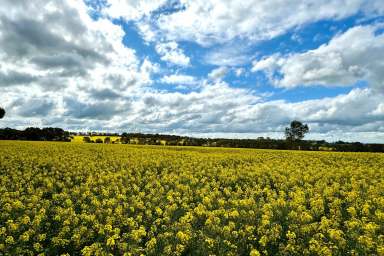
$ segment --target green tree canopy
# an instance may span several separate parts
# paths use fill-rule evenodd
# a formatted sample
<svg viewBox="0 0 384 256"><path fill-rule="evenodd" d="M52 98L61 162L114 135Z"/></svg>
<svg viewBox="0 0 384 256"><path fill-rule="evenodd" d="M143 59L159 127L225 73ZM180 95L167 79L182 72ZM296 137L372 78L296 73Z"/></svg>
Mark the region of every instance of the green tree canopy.
<svg viewBox="0 0 384 256"><path fill-rule="evenodd" d="M307 124L304 124L299 121L295 120L291 122L290 127L286 127L285 132L285 136L287 140L291 141L295 141L300 140L304 138L305 134L309 132L309 128Z"/></svg>
<svg viewBox="0 0 384 256"><path fill-rule="evenodd" d="M2 119L5 115L5 111L1 106L0 108L0 119Z"/></svg>

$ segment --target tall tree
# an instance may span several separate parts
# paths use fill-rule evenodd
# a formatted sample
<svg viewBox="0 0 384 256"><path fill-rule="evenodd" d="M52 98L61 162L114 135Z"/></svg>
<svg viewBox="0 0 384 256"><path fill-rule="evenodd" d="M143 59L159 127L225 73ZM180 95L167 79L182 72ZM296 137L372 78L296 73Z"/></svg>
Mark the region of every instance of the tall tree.
<svg viewBox="0 0 384 256"><path fill-rule="evenodd" d="M309 128L307 124L304 124L299 121L295 120L291 122L290 127L286 127L285 130L285 136L287 140L292 142L294 141L298 141L304 138L305 134L309 132Z"/></svg>
<svg viewBox="0 0 384 256"><path fill-rule="evenodd" d="M5 111L1 106L0 109L0 119L2 119L4 117L6 112Z"/></svg>

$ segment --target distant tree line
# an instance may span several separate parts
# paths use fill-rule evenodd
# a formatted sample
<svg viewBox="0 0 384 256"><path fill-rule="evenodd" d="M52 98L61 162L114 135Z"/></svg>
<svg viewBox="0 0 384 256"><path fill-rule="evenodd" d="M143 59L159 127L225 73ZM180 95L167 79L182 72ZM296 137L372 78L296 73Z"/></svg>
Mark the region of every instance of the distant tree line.
<svg viewBox="0 0 384 256"><path fill-rule="evenodd" d="M154 145L185 146L225 147L242 148L271 149L294 150L336 151L349 152L384 152L384 144L365 144L358 142L353 143L340 141L331 143L324 140L302 140L309 129L306 125L292 122L290 127L285 130L286 139L276 139L260 137L256 139L251 139L197 138L184 136L157 134L127 133L120 134L120 140L116 143L129 144ZM48 141L71 141L71 135L75 135L76 133L64 131L62 128L38 128L30 127L23 130L19 130L8 128L0 129L0 140L25 140ZM98 138L93 143L113 143L109 137L102 139ZM84 136L83 142L92 142L88 136ZM91 135L105 135L105 133L94 133Z"/></svg>
<svg viewBox="0 0 384 256"><path fill-rule="evenodd" d="M338 151L349 152L347 151L358 152L384 152L384 144L365 144L358 142L353 143L340 141L331 143L324 140L297 140L293 141L288 139L276 139L260 137L256 139L250 139L200 138L173 135L155 134L129 133L121 133L120 143L125 144L158 145L181 146L195 146L218 147L222 147L245 148L295 150L299 149L303 150ZM23 130L19 130L8 128L0 129L0 140L25 140L48 141L70 141L70 133L60 128L36 128L30 127ZM104 140L99 139L94 143L110 143L110 138L106 137Z"/></svg>
<svg viewBox="0 0 384 256"><path fill-rule="evenodd" d="M50 127L46 128L41 128L43 129L33 127L29 127L24 130L20 130L8 128L0 129L0 140L20 140L43 141L70 141L69 132L65 131L60 128L54 128Z"/></svg>
<svg viewBox="0 0 384 256"><path fill-rule="evenodd" d="M326 151L358 152L384 152L384 144L365 144L358 142L346 142L340 141L331 143L324 140L303 140L299 139L293 140L285 139L276 139L260 137L256 139L232 139L218 138L214 139L210 138L197 138L172 135L152 134L130 133L123 133L121 139L121 143L126 144L160 145L181 146L196 146L219 147L247 148L266 149L297 150Z"/></svg>

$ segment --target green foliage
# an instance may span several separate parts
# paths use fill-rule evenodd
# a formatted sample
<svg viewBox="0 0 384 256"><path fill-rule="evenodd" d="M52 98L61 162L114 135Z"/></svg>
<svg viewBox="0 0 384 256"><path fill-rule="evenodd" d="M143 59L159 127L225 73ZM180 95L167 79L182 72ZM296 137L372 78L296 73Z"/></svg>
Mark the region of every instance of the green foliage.
<svg viewBox="0 0 384 256"><path fill-rule="evenodd" d="M187 147L172 147L34 142L0 141L0 254L5 255L220 255L384 255L384 158L383 154L284 151Z"/></svg>
<svg viewBox="0 0 384 256"><path fill-rule="evenodd" d="M0 119L2 119L5 115L5 111L1 106L0 108Z"/></svg>
<svg viewBox="0 0 384 256"><path fill-rule="evenodd" d="M304 138L305 134L309 132L309 128L307 124L303 124L299 121L294 120L294 121L291 122L290 127L287 127L285 130L285 136L287 140L292 141L296 141L300 140Z"/></svg>
<svg viewBox="0 0 384 256"><path fill-rule="evenodd" d="M82 141L85 143L91 143L91 138L88 136L84 136Z"/></svg>

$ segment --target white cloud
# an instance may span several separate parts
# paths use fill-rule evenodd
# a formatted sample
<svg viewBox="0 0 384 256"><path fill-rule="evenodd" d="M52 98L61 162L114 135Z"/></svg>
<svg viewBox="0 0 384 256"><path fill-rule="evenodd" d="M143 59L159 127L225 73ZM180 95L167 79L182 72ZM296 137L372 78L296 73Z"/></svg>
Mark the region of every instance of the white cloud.
<svg viewBox="0 0 384 256"><path fill-rule="evenodd" d="M288 30L308 23L326 19L340 19L350 16L359 12L363 12L369 15L375 15L378 13L383 13L384 5L382 0L373 0L369 1L363 0L327 0L323 1L311 0L306 1L298 0L291 1L287 3L277 0L244 1L240 2L236 0L182 0L181 3L185 8L179 11L168 14L162 14L156 23L163 35L170 40L185 40L194 41L204 45L226 42L230 41L236 38L246 38L253 41L269 39L282 34Z"/></svg>
<svg viewBox="0 0 384 256"><path fill-rule="evenodd" d="M146 44L149 44L149 42L155 42L159 36L158 35L156 30L153 26L148 18L143 18L145 19L142 19L138 22L135 23L139 33L142 38Z"/></svg>
<svg viewBox="0 0 384 256"><path fill-rule="evenodd" d="M229 42L237 38L255 41L269 39L282 34L291 29L321 20L332 19L342 19L362 12L367 17L384 14L384 5L382 0L326 0L322 1L312 0L294 0L287 3L276 0L240 1L232 0L181 0L177 3L178 7L173 12L152 15L154 11L166 6L176 3L164 0L107 0L107 5L102 12L113 18L123 18L131 21L135 21L146 39L152 41L157 37L171 41L193 41L203 45L210 45L216 43Z"/></svg>
<svg viewBox="0 0 384 256"><path fill-rule="evenodd" d="M259 60L254 61L253 64L252 70L253 72L262 71L271 72L278 68L279 66L279 62L282 62L280 61L279 60L279 54L276 54Z"/></svg>
<svg viewBox="0 0 384 256"><path fill-rule="evenodd" d="M164 83L170 84L183 85L194 85L198 82L196 78L192 76L188 75L180 74L171 74L173 75L169 75L162 77L160 81Z"/></svg>
<svg viewBox="0 0 384 256"><path fill-rule="evenodd" d="M243 68L237 68L235 71L235 75L238 77L242 76L245 72L245 69Z"/></svg>
<svg viewBox="0 0 384 256"><path fill-rule="evenodd" d="M146 15L149 15L167 2L166 0L107 0L106 4L108 7L104 9L104 13L114 18L124 17L127 20L137 20Z"/></svg>
<svg viewBox="0 0 384 256"><path fill-rule="evenodd" d="M363 80L368 81L372 87L384 92L384 61L384 34L375 32L384 27L383 23L378 25L356 26L342 34L338 35L328 43L323 45L316 49L301 53L296 53L285 56L274 55L254 62L252 71L265 71L275 86L290 88L300 86L322 85L325 86L343 86L352 85L359 81ZM276 72L282 76L276 78L274 75Z"/></svg>
<svg viewBox="0 0 384 256"><path fill-rule="evenodd" d="M384 119L384 103L380 103L375 110L368 114L370 114L376 116L382 116Z"/></svg>
<svg viewBox="0 0 384 256"><path fill-rule="evenodd" d="M161 59L164 61L177 65L182 66L189 66L190 64L190 59L189 57L185 55L183 50L179 48L178 44L175 42L168 42L166 43L160 43L156 45L156 50L159 55L161 55Z"/></svg>
<svg viewBox="0 0 384 256"><path fill-rule="evenodd" d="M81 1L17 1L3 0L0 9L0 46L2 50L0 54L0 87L2 96L9 100L1 102L6 107L8 120L15 120L24 118L32 119L36 116L61 116L72 107L65 103L65 99L74 97L84 105L77 104L77 111L81 110L83 106L91 106L96 103L88 96L94 91L103 91L99 96L105 95L105 89L111 90L110 94L127 95L136 88L152 84L151 74L158 72L158 65L152 63L148 60L141 61L137 58L134 50L124 46L122 42L124 32L120 26L114 24L109 20L101 18L96 21L91 19L88 14L88 7Z"/></svg>
<svg viewBox="0 0 384 256"><path fill-rule="evenodd" d="M220 80L224 78L229 71L229 69L227 67L223 66L218 68L217 68L211 71L208 75L209 78L213 80Z"/></svg>
<svg viewBox="0 0 384 256"><path fill-rule="evenodd" d="M125 47L122 43L124 32L121 27L102 17L96 21L88 17L88 10L82 1L19 1L3 0L0 10L0 86L3 105L7 112L6 118L2 120L1 125L19 128L36 125L55 126L71 129L154 132L189 134L248 134L253 137L259 134L283 134L284 127L293 119L299 119L310 124L313 136L319 136L337 134L346 136L337 139L354 138L368 141L375 136L383 142L384 112L382 96L371 89L354 89L350 93L335 97L292 103L285 101L265 101L263 95L250 90L232 87L222 80L232 66L224 64L210 73L210 80L199 81L187 74L177 74L165 76L159 80L172 84L193 84L196 90L184 93L157 90L149 86L153 83L152 75L159 72L159 66L148 59L142 61L137 58L135 50ZM307 13L294 7L303 6L303 10L310 8L301 1L294 1L290 7L273 8L273 2L261 1L259 5L225 1L217 2L213 11L211 2L182 2L187 5L185 10L178 11L194 22L181 23L180 38L190 38L204 43L237 37L262 38L266 35L272 36L287 28L308 22ZM366 26L353 29L310 53L304 53L316 64L304 65L312 76L302 76L310 82L331 81L325 65L316 63L326 62L326 56L333 56L339 44L343 65L328 61L335 70L334 80L343 79L349 83L362 78L372 82L374 88L380 88L382 64L382 35L376 34ZM299 71L302 61L299 54L290 56L278 56L255 63L254 70L278 70L287 76L286 86L296 83L294 72L289 72L288 64L298 65L299 74L304 75L307 70ZM176 42L167 41L158 45L160 56L167 62L182 66L190 66L190 60L178 46ZM324 11L316 1L310 9L320 13L313 17L343 17L362 6L361 1L348 2L346 8L336 8ZM124 16L128 19L142 20L160 6L162 2L146 5L140 1L125 1L138 9ZM108 11L111 16L121 16L122 8ZM331 7L335 1L323 1L324 6ZM280 16L287 16L287 26L280 21ZM196 34L182 34L189 29L196 29ZM359 36L365 47L355 40ZM168 18L163 15L161 20L172 19L170 14ZM199 22L205 26L197 31ZM292 19L293 10L298 17ZM253 23L255 19L261 19L260 23ZM265 15L255 15L262 10ZM156 38L158 30L151 36ZM169 37L177 35L171 31ZM324 69L319 75L315 72ZM381 5L377 3L376 11ZM163 26L160 31L166 31Z"/></svg>
<svg viewBox="0 0 384 256"><path fill-rule="evenodd" d="M54 1L16 2L6 0L0 8L1 23L0 45L3 51L0 55L1 62L0 73L4 82L1 86L9 86L16 83L21 86L20 81L24 80L24 84L37 89L42 86L46 89L63 89L88 86L96 87L103 87L116 86L122 90L134 85L144 84L149 82L148 76L140 66L145 65L148 61L141 63L136 57L134 50L125 47L122 43L124 32L121 27L106 19L92 20L87 14L88 9L82 1ZM6 82L12 74L15 80ZM18 76L16 74L13 70L17 70ZM28 73L29 77L23 76Z"/></svg>
<svg viewBox="0 0 384 256"><path fill-rule="evenodd" d="M132 119L121 125L124 126L133 123L140 129L147 131L171 132L181 134L227 134L242 133L255 136L262 133L274 133L283 138L284 127L288 125L291 120L298 119L309 124L311 128L312 138L324 138L323 134L327 133L329 139L346 139L357 138L358 135L370 134L370 139L375 132L379 136L384 123L383 116L374 114L382 102L382 97L369 89L354 89L350 93L331 98L326 98L293 103L280 100L263 102L261 98L249 91L242 89L236 89L223 82L218 82L204 85L200 91L184 94L173 92L146 92L142 94L140 101L133 104ZM342 137L343 132L350 135ZM364 136L359 140L366 140Z"/></svg>
<svg viewBox="0 0 384 256"><path fill-rule="evenodd" d="M220 45L219 47L211 49L204 57L203 59L205 63L218 66L223 66L223 65L231 67L241 66L251 62L253 57L250 51L246 45L246 42L237 42L235 43L231 43L224 46Z"/></svg>
<svg viewBox="0 0 384 256"><path fill-rule="evenodd" d="M379 106L382 101L382 96L369 89L353 89L350 93L332 98L328 98L313 100L290 104L293 108L293 113L295 113L296 117L300 117L305 118L306 121L315 123L350 127L350 129L356 129L360 126L370 123L383 123L384 118L382 121L376 116L372 116L370 113L374 112ZM322 128L327 130L327 125Z"/></svg>

